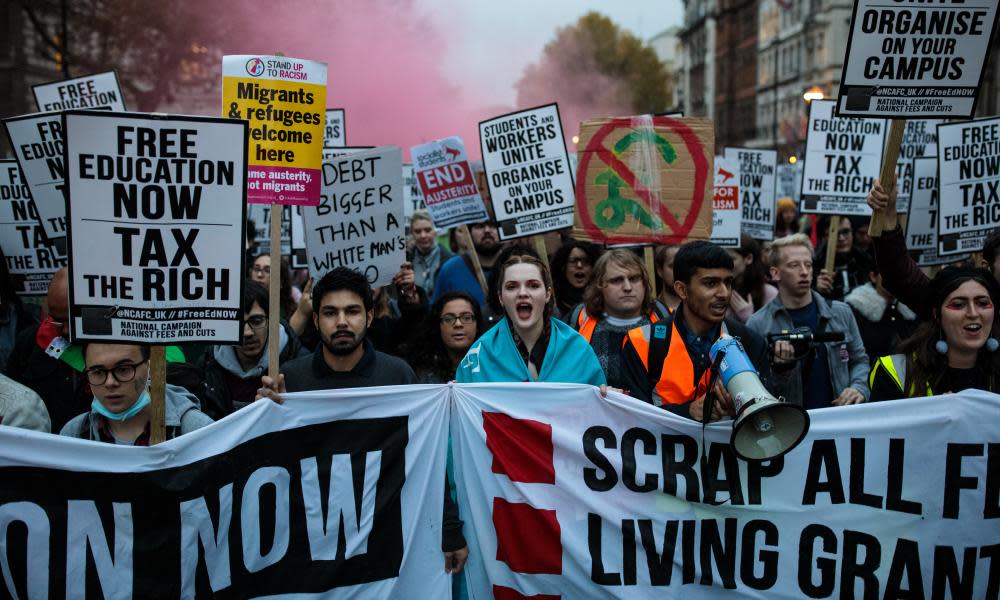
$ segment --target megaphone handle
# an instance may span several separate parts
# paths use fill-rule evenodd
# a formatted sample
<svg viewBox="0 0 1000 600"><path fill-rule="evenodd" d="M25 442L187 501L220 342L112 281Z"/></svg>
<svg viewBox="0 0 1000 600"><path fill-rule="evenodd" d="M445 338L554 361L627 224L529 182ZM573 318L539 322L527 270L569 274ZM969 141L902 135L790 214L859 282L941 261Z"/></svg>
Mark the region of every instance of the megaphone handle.
<svg viewBox="0 0 1000 600"><path fill-rule="evenodd" d="M725 354L725 350L721 349L717 354L715 359L709 369L709 376L703 409L701 435L701 442L699 462L701 481L707 481L705 477L705 473L707 469L707 458L705 453L706 445L706 431L707 425L710 421L716 400L715 394L713 392L715 385L718 381L721 362ZM721 501L709 501L703 497L703 503L713 506L721 506L731 500L731 496ZM697 395L697 388L694 394ZM696 396L693 400L697 400Z"/></svg>

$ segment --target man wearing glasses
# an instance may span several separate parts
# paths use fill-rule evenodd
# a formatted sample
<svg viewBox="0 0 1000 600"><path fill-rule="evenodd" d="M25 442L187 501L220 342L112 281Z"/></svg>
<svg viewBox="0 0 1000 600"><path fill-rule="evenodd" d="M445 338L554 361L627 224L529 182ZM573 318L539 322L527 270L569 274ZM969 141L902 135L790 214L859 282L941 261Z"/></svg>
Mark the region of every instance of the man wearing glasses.
<svg viewBox="0 0 1000 600"><path fill-rule="evenodd" d="M206 350L200 365L204 375L203 400L205 413L214 419L218 420L254 401L257 391L261 386L261 378L268 370L268 321L269 301L268 290L249 280L244 286L242 305L244 323L241 345L214 345ZM305 354L298 338L287 323L282 322L279 331L279 365Z"/></svg>
<svg viewBox="0 0 1000 600"><path fill-rule="evenodd" d="M90 411L71 419L60 431L61 435L123 445L148 446L150 436L149 347L130 344L84 343L82 349L85 365L84 374L93 394ZM167 384L165 402L166 439L172 439L210 424L213 420L197 409L197 398L181 387Z"/></svg>

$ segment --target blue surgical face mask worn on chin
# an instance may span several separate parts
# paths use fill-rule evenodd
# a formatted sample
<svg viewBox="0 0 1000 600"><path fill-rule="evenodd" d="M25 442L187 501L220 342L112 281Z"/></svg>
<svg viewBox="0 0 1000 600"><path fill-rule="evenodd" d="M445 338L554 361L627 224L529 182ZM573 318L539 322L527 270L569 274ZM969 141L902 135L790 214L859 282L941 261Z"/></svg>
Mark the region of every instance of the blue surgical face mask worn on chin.
<svg viewBox="0 0 1000 600"><path fill-rule="evenodd" d="M100 402L96 395L93 399L92 404L92 410L111 420L118 421L124 421L136 415L151 403L151 398L148 392L148 381L147 385L142 392L135 403L127 409L119 413L112 412Z"/></svg>

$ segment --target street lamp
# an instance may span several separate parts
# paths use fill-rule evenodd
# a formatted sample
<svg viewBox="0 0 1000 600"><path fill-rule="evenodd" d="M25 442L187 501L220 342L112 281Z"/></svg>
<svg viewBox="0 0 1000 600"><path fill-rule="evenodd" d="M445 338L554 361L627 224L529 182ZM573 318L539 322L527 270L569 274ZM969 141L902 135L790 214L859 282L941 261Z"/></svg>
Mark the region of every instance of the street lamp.
<svg viewBox="0 0 1000 600"><path fill-rule="evenodd" d="M823 91L820 87L814 85L807 90L803 95L804 101L808 103L814 100L820 100L824 99L825 95Z"/></svg>

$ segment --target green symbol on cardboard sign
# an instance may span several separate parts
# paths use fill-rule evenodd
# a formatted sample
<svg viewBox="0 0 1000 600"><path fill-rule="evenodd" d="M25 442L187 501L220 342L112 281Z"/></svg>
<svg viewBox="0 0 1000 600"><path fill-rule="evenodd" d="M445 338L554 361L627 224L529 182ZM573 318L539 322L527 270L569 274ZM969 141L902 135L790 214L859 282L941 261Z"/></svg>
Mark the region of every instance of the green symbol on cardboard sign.
<svg viewBox="0 0 1000 600"><path fill-rule="evenodd" d="M621 197L620 189L626 184L617 173L610 168L596 176L595 183L607 185L608 197L597 204L595 218L596 225L602 229L613 229L623 225L626 215L631 215L644 226L652 230L662 229L663 223L659 218L651 214L640 204L633 199ZM637 130L629 133L615 144L613 151L616 156L621 156L634 142L645 142L654 146L662 159L668 164L672 164L676 158L676 153L670 142L650 130ZM642 181L643 185L649 186L648 181Z"/></svg>

